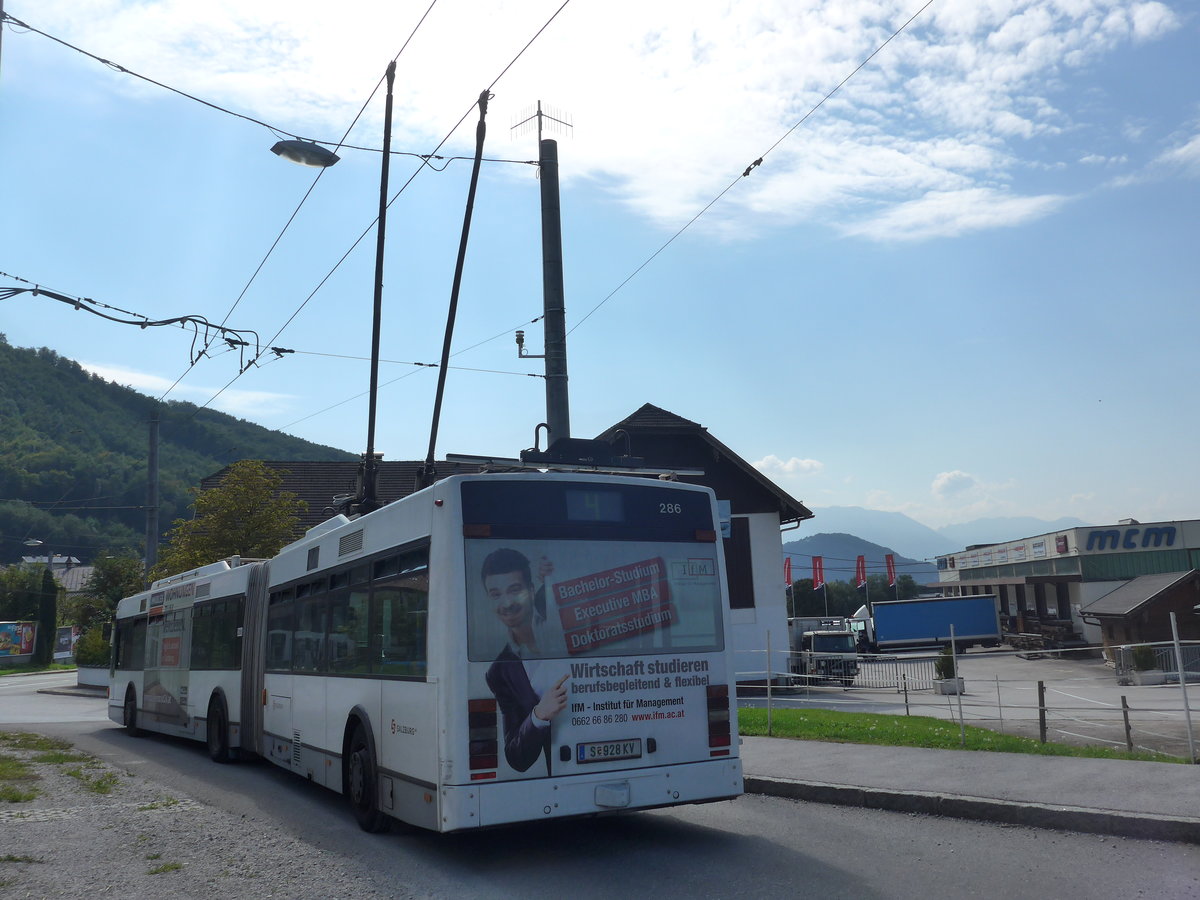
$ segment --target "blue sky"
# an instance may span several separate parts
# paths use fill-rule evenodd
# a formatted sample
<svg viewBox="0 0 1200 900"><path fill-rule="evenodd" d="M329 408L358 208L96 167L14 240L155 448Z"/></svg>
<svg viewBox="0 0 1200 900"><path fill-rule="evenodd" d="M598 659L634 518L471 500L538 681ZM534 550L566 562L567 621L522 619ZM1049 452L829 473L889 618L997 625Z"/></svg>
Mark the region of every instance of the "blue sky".
<svg viewBox="0 0 1200 900"><path fill-rule="evenodd" d="M476 3L438 0L398 60L393 150L427 154L462 120L441 153L469 155L477 116L471 105L553 15L553 21L493 86L485 156L520 161L536 158L536 136L509 130L540 101L568 114L575 127L560 142L572 433L589 438L648 402L695 420L809 506L858 506L902 512L932 527L994 515L1151 520L1200 517L1195 391L1200 174L1199 16L1188 3L1099 0L938 0L921 2L567 2ZM115 380L160 397L189 401L356 453L364 449L374 235L333 268L376 215L379 153L349 150L323 176L272 254L266 253L317 174L273 156L273 132L118 71L8 22L0 46L0 163L6 176L0 272L152 318L199 314L297 352L238 373L238 354L213 352L190 367L191 333L116 325L28 293L0 303L0 329L15 346L45 346ZM286 132L337 142L367 103L348 143L380 147L383 101L373 90L429 3L52 0L6 0L8 15L125 68ZM541 352L540 203L535 169L520 162L489 162L481 175L437 452L517 455L546 416L539 360L518 360L512 332L525 328L529 352ZM377 447L389 460L424 457L437 375L406 363L438 360L470 167L461 160L419 175L389 209ZM797 128L814 106L916 12L918 17ZM732 182L726 194L624 286L620 284ZM413 157L393 158L392 193L415 171Z"/></svg>

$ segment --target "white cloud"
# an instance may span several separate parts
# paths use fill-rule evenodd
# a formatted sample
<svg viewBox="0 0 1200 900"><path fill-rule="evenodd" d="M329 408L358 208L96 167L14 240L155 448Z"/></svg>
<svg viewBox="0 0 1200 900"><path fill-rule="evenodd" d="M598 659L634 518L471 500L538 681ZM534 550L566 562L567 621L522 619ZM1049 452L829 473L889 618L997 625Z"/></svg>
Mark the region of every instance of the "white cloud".
<svg viewBox="0 0 1200 900"><path fill-rule="evenodd" d="M241 417L260 417L273 414L287 408L293 408L295 397L286 394L230 388L222 392L210 406L225 413ZM85 370L109 381L143 392L160 395L173 386L173 380L154 374L122 367L81 361L80 366ZM185 382L177 385L171 393L174 399L186 399L196 403L206 403L220 391L220 387L189 385Z"/></svg>
<svg viewBox="0 0 1200 900"><path fill-rule="evenodd" d="M1054 195L1030 197L1013 196L988 188L970 188L956 191L931 191L919 198L886 208L876 216L856 224L844 226L844 233L884 240L919 240L956 235L989 228L1014 226L1049 215L1066 201L1065 197Z"/></svg>
<svg viewBox="0 0 1200 900"><path fill-rule="evenodd" d="M496 86L489 116L495 135L541 97L564 107L577 125L564 152L563 178L593 177L623 202L668 230L680 226L737 178L738 184L700 223L713 231L746 237L770 222L822 221L872 239L924 239L1025 222L1059 208L1060 197L1004 195L994 185L1039 162L1028 140L1069 130L1077 113L1059 106L1072 69L1099 59L1124 43L1153 41L1182 25L1165 3L1109 0L946 0L932 6L790 136L786 132L911 15L913 4L900 0L763 0L751 6L678 0L568 5ZM155 4L117 0L40 0L29 23L157 80L311 137L336 137L353 117L423 12L420 6L347 0L335 10L308 0L161 0ZM434 8L399 60L394 147L427 151L557 9L559 0L465 4L446 0ZM97 83L141 99L164 96L161 90L90 64ZM381 106L377 96L351 141L376 142ZM763 153L763 164L743 181L736 176ZM865 226L858 220L864 203L879 211ZM472 139L466 126L453 139L459 149Z"/></svg>
<svg viewBox="0 0 1200 900"><path fill-rule="evenodd" d="M1180 169L1191 177L1200 177L1200 135L1196 135L1181 145L1166 152L1160 156L1158 162L1163 165Z"/></svg>
<svg viewBox="0 0 1200 900"><path fill-rule="evenodd" d="M943 500L962 496L978 489L980 484L976 477L960 470L939 473L934 479L931 486L931 491L936 498Z"/></svg>
<svg viewBox="0 0 1200 900"><path fill-rule="evenodd" d="M772 477L778 477L782 476L793 477L816 474L824 470L824 464L816 460L793 457L784 460L774 455L769 455L760 460L752 462L752 466L761 472Z"/></svg>

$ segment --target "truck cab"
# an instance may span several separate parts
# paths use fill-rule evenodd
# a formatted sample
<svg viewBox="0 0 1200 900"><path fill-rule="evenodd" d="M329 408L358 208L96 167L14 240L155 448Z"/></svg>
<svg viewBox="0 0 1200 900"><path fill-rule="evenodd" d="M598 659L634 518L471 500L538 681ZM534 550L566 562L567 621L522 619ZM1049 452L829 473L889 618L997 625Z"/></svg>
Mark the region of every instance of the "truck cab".
<svg viewBox="0 0 1200 900"><path fill-rule="evenodd" d="M848 628L836 630L803 631L791 657L792 672L803 677L808 684L839 684L847 688L852 684L859 671L859 667L855 633Z"/></svg>

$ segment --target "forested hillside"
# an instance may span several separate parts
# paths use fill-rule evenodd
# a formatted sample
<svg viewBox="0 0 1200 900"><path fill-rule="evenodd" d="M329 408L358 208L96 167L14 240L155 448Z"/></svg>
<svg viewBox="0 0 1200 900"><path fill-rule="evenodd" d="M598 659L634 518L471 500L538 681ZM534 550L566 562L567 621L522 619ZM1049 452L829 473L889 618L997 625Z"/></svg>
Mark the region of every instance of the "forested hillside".
<svg viewBox="0 0 1200 900"><path fill-rule="evenodd" d="M46 349L14 348L0 334L0 564L15 562L23 555L52 552L74 555L86 563L99 556L131 551L141 555L144 543L149 421L156 408L159 416L159 529L165 533L174 519L188 515L189 491L203 477L238 459L323 461L353 459L353 454L294 438L234 417L183 402L158 403L155 399L86 372L77 363ZM43 540L43 547L32 551L22 544L27 537Z"/></svg>

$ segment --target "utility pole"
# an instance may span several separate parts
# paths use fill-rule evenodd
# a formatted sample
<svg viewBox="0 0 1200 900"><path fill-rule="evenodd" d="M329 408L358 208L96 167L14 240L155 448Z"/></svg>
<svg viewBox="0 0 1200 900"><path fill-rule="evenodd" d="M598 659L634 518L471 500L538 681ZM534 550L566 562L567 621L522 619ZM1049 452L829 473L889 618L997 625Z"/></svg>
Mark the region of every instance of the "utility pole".
<svg viewBox="0 0 1200 900"><path fill-rule="evenodd" d="M569 123L543 112L540 100L536 113L514 127L519 127L536 117L538 135L542 238L544 329L544 349L546 384L547 447L553 445L556 441L570 437L570 425L561 226L557 141L543 137L544 121L570 128ZM527 356L521 348L520 355Z"/></svg>

